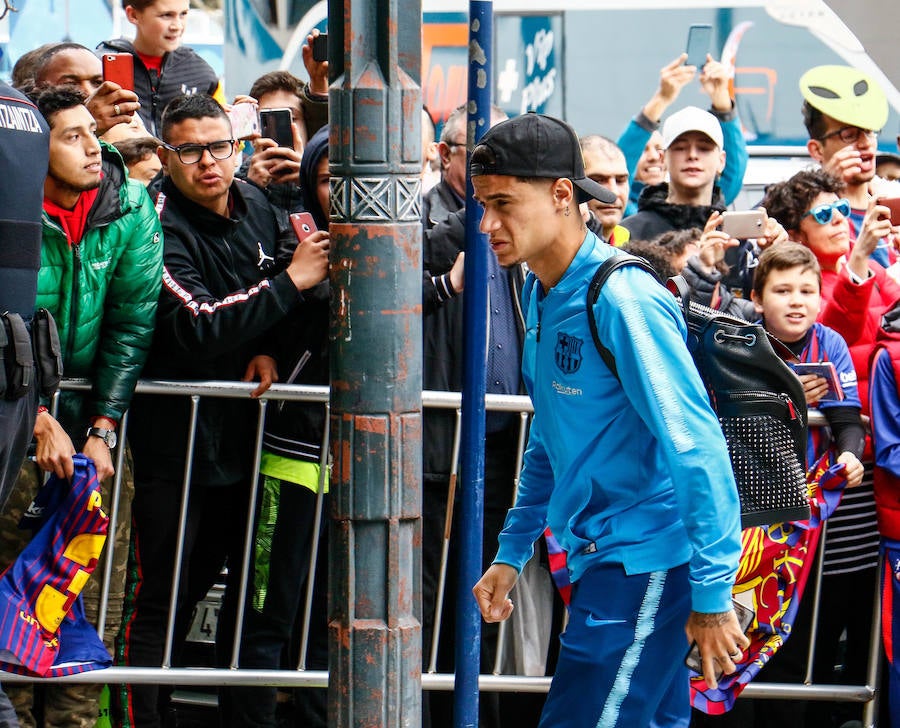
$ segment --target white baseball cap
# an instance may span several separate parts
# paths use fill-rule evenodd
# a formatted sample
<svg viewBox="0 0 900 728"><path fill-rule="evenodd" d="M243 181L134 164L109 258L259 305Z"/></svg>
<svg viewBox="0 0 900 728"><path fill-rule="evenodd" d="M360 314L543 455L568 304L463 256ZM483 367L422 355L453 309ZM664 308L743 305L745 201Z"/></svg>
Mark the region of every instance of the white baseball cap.
<svg viewBox="0 0 900 728"><path fill-rule="evenodd" d="M718 119L710 113L695 106L687 106L667 118L662 127L663 147L667 149L678 137L687 132L694 131L700 132L708 137L722 150L724 142L722 130Z"/></svg>

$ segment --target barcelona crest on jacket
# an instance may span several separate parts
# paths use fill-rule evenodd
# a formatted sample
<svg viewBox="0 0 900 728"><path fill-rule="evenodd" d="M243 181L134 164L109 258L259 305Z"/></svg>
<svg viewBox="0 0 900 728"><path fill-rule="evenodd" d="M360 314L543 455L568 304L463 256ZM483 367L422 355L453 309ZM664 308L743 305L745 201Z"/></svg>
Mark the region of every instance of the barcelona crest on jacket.
<svg viewBox="0 0 900 728"><path fill-rule="evenodd" d="M573 374L579 370L582 360L581 348L583 343L582 339L570 335L563 332L558 332L556 346L554 352L555 361L557 365L564 374Z"/></svg>

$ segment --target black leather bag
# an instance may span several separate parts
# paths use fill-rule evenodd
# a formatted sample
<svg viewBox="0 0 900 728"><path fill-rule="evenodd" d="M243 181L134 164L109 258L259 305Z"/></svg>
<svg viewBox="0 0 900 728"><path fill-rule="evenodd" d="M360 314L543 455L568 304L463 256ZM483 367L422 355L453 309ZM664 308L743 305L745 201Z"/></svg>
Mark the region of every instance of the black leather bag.
<svg viewBox="0 0 900 728"><path fill-rule="evenodd" d="M785 362L796 357L762 327L721 313L691 301L689 289L681 275L669 280L668 288L679 298L688 328L688 347L703 381L727 443L740 499L742 527L810 518L805 469L807 426L807 411L802 384ZM649 264L635 256L619 254L601 264L588 290L589 321L597 350L618 377L613 356L599 339L592 309L603 283L614 270L623 265L637 265L657 276Z"/></svg>

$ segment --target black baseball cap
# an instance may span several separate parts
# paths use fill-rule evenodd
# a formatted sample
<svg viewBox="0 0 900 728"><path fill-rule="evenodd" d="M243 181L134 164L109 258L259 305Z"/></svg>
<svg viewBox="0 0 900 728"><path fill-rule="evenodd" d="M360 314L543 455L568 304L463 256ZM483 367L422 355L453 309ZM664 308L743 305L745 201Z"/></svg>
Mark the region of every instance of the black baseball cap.
<svg viewBox="0 0 900 728"><path fill-rule="evenodd" d="M585 176L583 157L577 136L567 123L554 117L533 112L522 115L495 125L484 134L473 151L470 172L472 177L491 174L529 178L570 179L577 189L577 197L579 204L593 198L607 204L616 203L616 194Z"/></svg>

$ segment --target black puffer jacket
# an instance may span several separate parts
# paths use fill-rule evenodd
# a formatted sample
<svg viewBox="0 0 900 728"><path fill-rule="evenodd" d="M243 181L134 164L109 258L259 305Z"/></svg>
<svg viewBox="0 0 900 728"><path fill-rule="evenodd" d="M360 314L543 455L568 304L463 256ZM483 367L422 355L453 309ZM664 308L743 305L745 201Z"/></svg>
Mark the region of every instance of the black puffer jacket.
<svg viewBox="0 0 900 728"><path fill-rule="evenodd" d="M164 233L164 270L154 339L144 373L147 378L181 380L240 380L251 358L271 348L269 338L280 335L278 324L304 299L283 269L290 257L289 238L281 238L266 198L253 186L236 180L231 187L232 208L228 217L220 216L184 197L169 178L164 179L156 203ZM256 419L252 400L203 398L200 405L193 471L194 482L203 485L228 485L250 477ZM189 417L189 402L187 397L140 397L136 397L132 408L132 438L136 477L142 480L157 478L180 481L183 476Z"/></svg>
<svg viewBox="0 0 900 728"><path fill-rule="evenodd" d="M660 234L674 230L683 230L696 227L702 230L713 211L725 211L724 200L718 187L713 188L713 205L688 205L667 203L669 189L668 183L664 182L659 184L646 187L639 198L637 213L622 220L621 225L630 231L632 240L651 240Z"/></svg>
<svg viewBox="0 0 900 728"><path fill-rule="evenodd" d="M155 71L148 70L130 41L121 38L102 42L96 48L98 56L108 52L129 53L134 57L134 91L138 95L141 105L139 113L148 131L156 137L160 137L160 121L163 110L170 101L179 96L196 93L215 94L220 83L212 67L191 48L183 46L163 56L161 69L158 79Z"/></svg>

